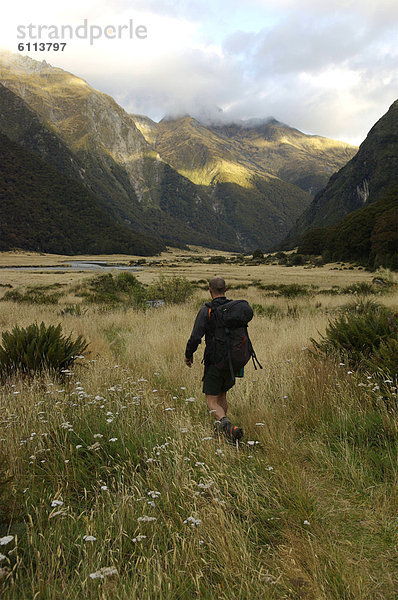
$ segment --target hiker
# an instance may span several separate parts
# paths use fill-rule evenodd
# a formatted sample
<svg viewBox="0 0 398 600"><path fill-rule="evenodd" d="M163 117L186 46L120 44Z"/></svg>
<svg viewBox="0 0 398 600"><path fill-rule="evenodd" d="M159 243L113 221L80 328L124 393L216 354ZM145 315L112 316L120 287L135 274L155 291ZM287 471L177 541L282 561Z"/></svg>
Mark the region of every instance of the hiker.
<svg viewBox="0 0 398 600"><path fill-rule="evenodd" d="M213 301L204 305L197 315L191 335L187 343L185 355L185 363L190 368L193 363L193 355L205 334L205 340L203 390L209 410L215 417L215 432L226 436L229 441L235 442L242 438L243 432L241 427L234 426L226 415L228 406L226 397L226 393L235 383L235 376L242 376L243 365L252 357L254 362L255 354L247 334L247 324L253 316L252 310L246 301L232 301L225 298L226 286L224 279L216 277L209 281L209 291Z"/></svg>

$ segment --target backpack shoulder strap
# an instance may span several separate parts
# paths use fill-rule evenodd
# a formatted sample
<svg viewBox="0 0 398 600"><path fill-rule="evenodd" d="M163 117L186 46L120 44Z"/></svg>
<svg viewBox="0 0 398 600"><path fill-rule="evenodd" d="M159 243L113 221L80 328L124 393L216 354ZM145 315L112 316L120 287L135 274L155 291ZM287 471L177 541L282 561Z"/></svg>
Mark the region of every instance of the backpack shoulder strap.
<svg viewBox="0 0 398 600"><path fill-rule="evenodd" d="M216 306L213 305L213 301L209 302L206 302L205 305L208 309L208 319L210 320L212 312L214 312L214 314L217 314L217 309L223 306L228 303L232 302L234 301L230 300L226 299L226 301Z"/></svg>

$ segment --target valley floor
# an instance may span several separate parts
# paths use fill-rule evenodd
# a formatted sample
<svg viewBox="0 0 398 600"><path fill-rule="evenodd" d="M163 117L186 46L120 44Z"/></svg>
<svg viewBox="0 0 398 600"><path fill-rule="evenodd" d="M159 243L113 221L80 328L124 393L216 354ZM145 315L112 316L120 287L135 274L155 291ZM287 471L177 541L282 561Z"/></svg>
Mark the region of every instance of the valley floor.
<svg viewBox="0 0 398 600"><path fill-rule="evenodd" d="M90 273L30 273L0 270L0 289L0 294L33 286L63 284L58 302L53 305L0 301L0 331L32 323L61 324L64 332L86 337L89 350L63 382L50 377L29 382L16 378L0 390L0 469L9 481L0 484L0 545L7 535L14 538L0 547L0 592L5 600L183 599L350 600L395 600L397 591L398 544L396 511L398 430L396 392L392 384L382 393L374 375L355 372L349 364L315 359L311 354L311 338L318 339L341 306L358 298L342 288L361 282L372 284L372 275L362 270L268 266L211 265L181 262L189 253L174 251L163 265L147 265L136 276L146 284L161 274L184 276L195 282L222 273L232 286L230 298L244 297L261 307L250 326L252 341L264 369L255 371L250 364L229 395L231 419L245 429L244 443L237 449L213 438L212 423L201 392L201 347L190 370L184 364L184 351L198 307L207 299L206 284L197 284L194 296L183 304L145 310L84 304L74 286L94 275ZM313 287L312 294L288 298L258 287L289 282ZM0 255L0 264L49 264L65 257ZM369 297L398 310L398 293L394 292ZM101 257L115 262L133 257ZM81 310L65 308L81 304Z"/></svg>

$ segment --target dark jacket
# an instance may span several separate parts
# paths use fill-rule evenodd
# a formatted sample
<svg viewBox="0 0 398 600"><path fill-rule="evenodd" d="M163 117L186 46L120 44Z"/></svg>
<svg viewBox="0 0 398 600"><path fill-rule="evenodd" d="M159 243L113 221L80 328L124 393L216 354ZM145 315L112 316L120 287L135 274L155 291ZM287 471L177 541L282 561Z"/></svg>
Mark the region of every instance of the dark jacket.
<svg viewBox="0 0 398 600"><path fill-rule="evenodd" d="M200 309L197 315L191 335L187 343L185 354L186 358L191 359L201 341L204 334L206 346L204 354L204 361L205 365L212 364L213 347L214 343L215 319L209 318L209 306L205 305ZM211 306L214 308L230 301L225 297L218 297L211 302Z"/></svg>

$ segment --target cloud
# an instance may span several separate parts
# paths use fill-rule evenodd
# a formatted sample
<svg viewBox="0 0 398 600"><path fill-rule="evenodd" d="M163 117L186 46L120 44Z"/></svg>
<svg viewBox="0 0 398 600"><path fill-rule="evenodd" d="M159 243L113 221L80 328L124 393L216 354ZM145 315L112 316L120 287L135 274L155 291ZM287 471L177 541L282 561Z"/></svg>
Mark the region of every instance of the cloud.
<svg viewBox="0 0 398 600"><path fill-rule="evenodd" d="M99 89L112 95L128 110L159 119L166 114L220 115L217 107L222 107L225 120L271 116L306 131L359 143L396 97L398 56L396 41L398 18L395 0L297 0L205 0L69 0L67 4L54 4L52 0L38 0L33 6L29 0L19 0L18 5L10 5L7 15L0 25L3 45L15 51L15 24L30 22L80 24L86 17L92 24L121 24L132 18L148 27L148 39L140 41L124 40L101 40L91 47L83 41L73 41L63 54L29 53L33 58L46 60L80 76Z"/></svg>

